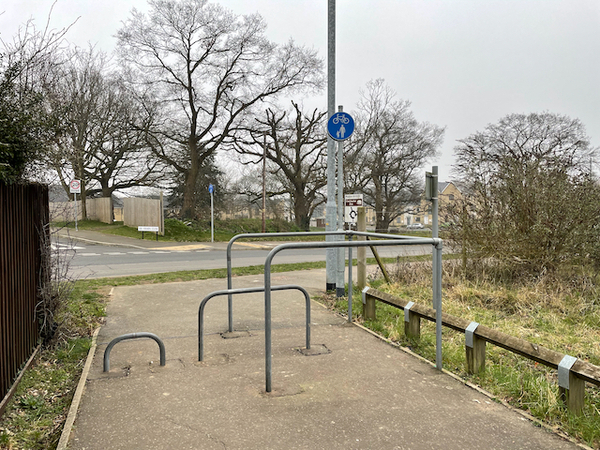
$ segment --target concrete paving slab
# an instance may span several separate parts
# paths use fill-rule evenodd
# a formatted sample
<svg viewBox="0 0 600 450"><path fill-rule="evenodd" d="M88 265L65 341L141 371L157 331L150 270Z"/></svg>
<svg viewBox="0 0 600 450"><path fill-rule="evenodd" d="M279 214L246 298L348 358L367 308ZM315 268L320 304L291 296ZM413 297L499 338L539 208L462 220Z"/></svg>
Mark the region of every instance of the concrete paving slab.
<svg viewBox="0 0 600 450"><path fill-rule="evenodd" d="M264 330L263 297L259 294L246 295L234 300L234 328L242 331L237 338L224 339L220 332L226 331L226 297L208 304L206 314L205 362L197 362L197 311L201 298L213 291L225 288L226 280L206 280L194 282L122 287L116 288L108 310L107 322L99 334L99 347L90 372L69 448L82 450L107 449L493 449L572 449L578 446L532 424L523 417L425 363L389 345L317 304L312 304L312 356L301 353L304 343L304 298L299 292L273 293L273 392L265 394ZM167 366L158 366L158 345L150 340L125 341L116 345L111 354L111 372L102 373L102 356L108 341L122 334L141 331L154 332L165 340ZM273 284L297 283L314 291L324 286L325 270L274 274ZM262 275L235 278L234 287L262 285Z"/></svg>

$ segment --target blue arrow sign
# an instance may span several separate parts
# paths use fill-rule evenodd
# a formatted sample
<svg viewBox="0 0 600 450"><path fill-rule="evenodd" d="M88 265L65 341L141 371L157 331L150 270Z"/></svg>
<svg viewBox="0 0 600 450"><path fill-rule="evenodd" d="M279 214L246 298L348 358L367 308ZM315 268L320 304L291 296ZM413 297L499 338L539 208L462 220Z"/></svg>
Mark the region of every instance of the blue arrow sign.
<svg viewBox="0 0 600 450"><path fill-rule="evenodd" d="M214 191L214 186L213 184L209 184L209 188L208 189L210 194L211 192L211 195Z"/></svg>
<svg viewBox="0 0 600 450"><path fill-rule="evenodd" d="M343 112L337 112L330 117L327 124L327 129L329 134L334 140L341 141L348 139L352 135L355 126L353 118L347 113Z"/></svg>

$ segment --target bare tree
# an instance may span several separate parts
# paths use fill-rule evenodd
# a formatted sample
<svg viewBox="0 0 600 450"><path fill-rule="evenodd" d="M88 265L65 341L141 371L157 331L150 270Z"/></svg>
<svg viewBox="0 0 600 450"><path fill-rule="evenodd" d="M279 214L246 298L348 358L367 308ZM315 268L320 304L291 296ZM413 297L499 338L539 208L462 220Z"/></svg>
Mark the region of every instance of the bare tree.
<svg viewBox="0 0 600 450"><path fill-rule="evenodd" d="M422 188L419 171L427 161L435 156L442 141L444 129L427 123L419 123L409 109L411 102L403 100L395 100L396 94L381 78L367 83L367 90L362 92L356 115L356 127L353 139L349 142L345 165L346 180L345 184L348 191L362 191L366 197L366 203L373 207L376 213L376 230L387 231L391 222L404 212L405 207L418 199Z"/></svg>
<svg viewBox="0 0 600 450"><path fill-rule="evenodd" d="M151 86L161 113L161 123L155 128L156 138L164 144L156 149L156 155L184 177L183 217L193 218L196 205L195 186L203 163L234 135L256 105L284 91L302 87L319 87L322 82L322 62L313 51L297 46L291 41L281 47L269 42L264 35L265 23L258 14L237 16L218 5L209 3L205 0L150 0L150 13L146 15L134 9L118 34L122 60L131 69L138 86Z"/></svg>
<svg viewBox="0 0 600 450"><path fill-rule="evenodd" d="M256 164L261 162L265 151L267 159L270 163L269 175L276 181L277 190L269 190L270 197L289 193L291 199L296 225L302 229L308 231L311 217L315 209L326 200L321 190L326 184L326 148L327 140L324 131L325 127L324 120L326 113L315 110L310 114L303 113L300 106L292 100L294 117L285 111L279 113L270 108L265 111L265 117L257 120L257 126L249 129L246 138L238 140L236 149L239 153L252 157L251 162ZM263 142L265 135L269 138ZM262 148L266 143L266 149Z"/></svg>
<svg viewBox="0 0 600 450"><path fill-rule="evenodd" d="M598 247L597 205L600 200L600 190L592 174L590 164L597 150L592 147L581 121L557 114L543 113L539 114L511 114L464 139L455 148L456 164L453 169L469 195L461 210L455 212L456 222L454 236L472 257L494 257L524 267L552 269L567 260L592 258L599 262L600 251Z"/></svg>
<svg viewBox="0 0 600 450"><path fill-rule="evenodd" d="M72 176L81 180L84 218L85 214L85 198L99 194L109 198L114 191L137 186L151 185L161 178L161 173L157 168L157 161L150 157L153 143L148 133L152 118L135 98L122 81L118 73L108 71L109 64L106 55L91 48L86 51L74 50L69 62L60 67L60 76L56 82L46 87L45 91L57 123L54 150L48 153L48 163L56 172L66 192Z"/></svg>

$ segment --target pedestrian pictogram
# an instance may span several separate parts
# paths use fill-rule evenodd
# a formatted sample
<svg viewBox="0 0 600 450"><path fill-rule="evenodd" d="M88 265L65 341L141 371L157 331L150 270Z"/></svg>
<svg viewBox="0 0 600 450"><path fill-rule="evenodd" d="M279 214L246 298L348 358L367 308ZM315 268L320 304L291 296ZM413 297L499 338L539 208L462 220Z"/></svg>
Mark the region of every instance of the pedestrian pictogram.
<svg viewBox="0 0 600 450"><path fill-rule="evenodd" d="M335 140L340 141L346 140L352 135L355 126L353 118L347 113L343 112L337 112L329 118L327 126L329 135Z"/></svg>

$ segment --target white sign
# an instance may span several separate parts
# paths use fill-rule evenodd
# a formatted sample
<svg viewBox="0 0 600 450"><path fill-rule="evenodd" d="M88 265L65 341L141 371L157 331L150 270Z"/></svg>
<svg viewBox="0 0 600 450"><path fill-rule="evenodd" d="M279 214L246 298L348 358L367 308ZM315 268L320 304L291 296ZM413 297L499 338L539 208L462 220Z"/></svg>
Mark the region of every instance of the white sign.
<svg viewBox="0 0 600 450"><path fill-rule="evenodd" d="M138 231L143 232L159 232L159 227L157 226L138 226Z"/></svg>
<svg viewBox="0 0 600 450"><path fill-rule="evenodd" d="M345 211L344 218L346 223L350 223L354 224L357 223L357 219L358 213L357 208L363 206L363 194L349 194L345 196Z"/></svg>
<svg viewBox="0 0 600 450"><path fill-rule="evenodd" d="M69 185L70 187L70 193L81 193L81 184L79 180L72 180Z"/></svg>

